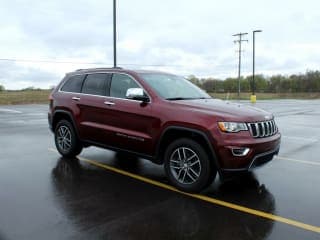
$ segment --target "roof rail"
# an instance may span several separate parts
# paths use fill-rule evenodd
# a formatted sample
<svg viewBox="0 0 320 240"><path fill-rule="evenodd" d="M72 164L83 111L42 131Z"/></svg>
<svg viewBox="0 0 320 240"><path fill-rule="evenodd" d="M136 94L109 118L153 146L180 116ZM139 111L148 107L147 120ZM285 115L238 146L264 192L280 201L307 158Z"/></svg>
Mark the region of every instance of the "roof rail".
<svg viewBox="0 0 320 240"><path fill-rule="evenodd" d="M124 69L121 67L112 67L110 68L90 68L82 69L78 69L75 71L79 71L92 70L105 70L120 69Z"/></svg>

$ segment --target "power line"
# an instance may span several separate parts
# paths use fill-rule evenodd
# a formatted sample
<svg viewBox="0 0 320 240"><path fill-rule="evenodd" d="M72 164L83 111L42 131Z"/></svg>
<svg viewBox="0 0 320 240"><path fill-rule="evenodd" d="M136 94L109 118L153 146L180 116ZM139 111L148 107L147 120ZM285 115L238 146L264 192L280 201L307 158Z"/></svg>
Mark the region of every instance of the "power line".
<svg viewBox="0 0 320 240"><path fill-rule="evenodd" d="M242 42L248 42L248 40L244 39L242 39L243 34L244 35L246 35L249 33L241 33L240 31L240 33L232 35L233 36L239 36L239 40L235 40L234 43L239 43L239 48L238 53L239 57L238 70L238 98L240 98L240 83L241 67L241 52L242 52L241 48Z"/></svg>
<svg viewBox="0 0 320 240"><path fill-rule="evenodd" d="M112 63L104 62L89 62L69 61L63 61L47 59L25 59L7 58L0 58L0 61L15 62L21 62L40 63L45 63L64 64L80 64L95 65L99 65L112 66ZM180 68L185 67L189 67L189 65L176 65L156 64L149 64L129 63L122 63L118 65L122 65L127 66L156 67L176 67ZM225 67L231 67L234 65L232 64L227 65L225 64L216 64L211 66L214 68ZM207 64L210 65L212 64Z"/></svg>
<svg viewBox="0 0 320 240"><path fill-rule="evenodd" d="M5 58L0 58L0 61L17 62L30 62L45 63L49 63L66 64L94 64L99 65L105 64L107 63L97 62L84 62L66 61L57 61L53 60L37 59L23 59Z"/></svg>

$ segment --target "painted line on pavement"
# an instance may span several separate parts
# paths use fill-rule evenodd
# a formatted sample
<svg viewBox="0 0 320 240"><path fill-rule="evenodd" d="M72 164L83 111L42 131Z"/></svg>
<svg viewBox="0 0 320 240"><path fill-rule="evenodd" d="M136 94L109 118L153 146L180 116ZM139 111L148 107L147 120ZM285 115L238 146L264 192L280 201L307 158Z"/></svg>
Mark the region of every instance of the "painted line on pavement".
<svg viewBox="0 0 320 240"><path fill-rule="evenodd" d="M280 137L285 138L286 138L299 141L305 141L303 142L307 141L310 142L308 141L313 142L318 142L319 140L320 139L310 138L301 137L287 136L283 135Z"/></svg>
<svg viewBox="0 0 320 240"><path fill-rule="evenodd" d="M301 160L295 159L284 157L278 156L274 156L278 159L288 161L299 163L307 164L312 165L320 166L320 162L309 161L305 160Z"/></svg>
<svg viewBox="0 0 320 240"><path fill-rule="evenodd" d="M253 209L232 203L213 198L199 194L193 194L181 191L171 186L148 178L116 168L108 165L103 164L93 160L88 159L78 156L78 159L82 161L101 168L123 175L146 183L168 190L187 196L207 202L217 205L232 209L238 211L263 218L287 224L295 227L314 232L320 233L320 227L308 224L276 215L258 210ZM49 151L57 152L54 148L48 148Z"/></svg>
<svg viewBox="0 0 320 240"><path fill-rule="evenodd" d="M0 112L17 113L20 114L23 112L20 111L9 109L4 108L0 108Z"/></svg>

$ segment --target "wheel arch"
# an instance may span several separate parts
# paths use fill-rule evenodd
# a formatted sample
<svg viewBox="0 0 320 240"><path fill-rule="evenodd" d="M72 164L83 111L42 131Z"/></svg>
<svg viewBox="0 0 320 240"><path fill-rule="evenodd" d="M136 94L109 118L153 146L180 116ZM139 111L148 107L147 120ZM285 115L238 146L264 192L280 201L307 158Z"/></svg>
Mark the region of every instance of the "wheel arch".
<svg viewBox="0 0 320 240"><path fill-rule="evenodd" d="M52 120L52 128L54 132L59 121L63 119L68 121L72 124L74 129L77 136L78 138L79 136L79 135L78 131L77 126L73 117L72 113L68 112L70 111L62 110L56 110L53 115Z"/></svg>
<svg viewBox="0 0 320 240"><path fill-rule="evenodd" d="M164 155L166 146L167 146L173 141L179 138L190 138L194 140L204 147L206 151L209 155L211 160L213 159L213 161L214 165L219 172L220 172L220 168L216 153L215 152L206 133L200 130L189 128L177 126L168 126L163 132L160 137L160 139L156 149L156 162L160 164L164 163Z"/></svg>

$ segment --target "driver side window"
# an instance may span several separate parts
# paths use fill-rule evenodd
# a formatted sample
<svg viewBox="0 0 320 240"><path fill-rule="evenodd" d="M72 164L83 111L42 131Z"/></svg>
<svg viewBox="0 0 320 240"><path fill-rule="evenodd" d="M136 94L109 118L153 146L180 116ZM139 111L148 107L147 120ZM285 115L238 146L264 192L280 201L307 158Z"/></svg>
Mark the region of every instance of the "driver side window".
<svg viewBox="0 0 320 240"><path fill-rule="evenodd" d="M112 78L110 89L110 95L111 97L122 98L126 98L126 93L129 88L140 88L140 87L132 78L127 75L123 74L119 74L115 73Z"/></svg>

